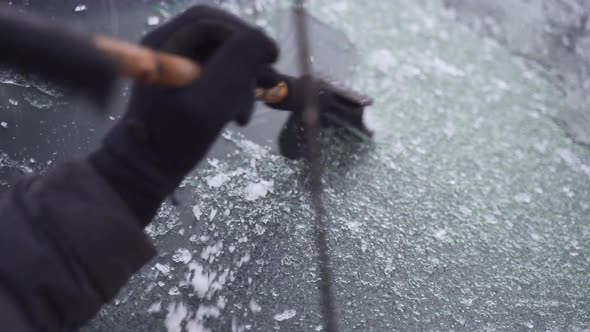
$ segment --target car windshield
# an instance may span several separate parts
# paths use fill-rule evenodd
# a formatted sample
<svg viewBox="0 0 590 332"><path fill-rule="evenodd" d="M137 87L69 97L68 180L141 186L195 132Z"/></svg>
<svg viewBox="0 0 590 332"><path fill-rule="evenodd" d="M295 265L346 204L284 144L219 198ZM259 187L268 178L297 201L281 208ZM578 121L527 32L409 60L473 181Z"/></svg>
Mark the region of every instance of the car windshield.
<svg viewBox="0 0 590 332"><path fill-rule="evenodd" d="M375 133L371 140L361 139L347 129L325 128L321 136L323 198L327 211L329 249L338 317L342 331L588 331L590 325L590 114L587 109L590 33L587 20L590 7L583 0L502 1L434 0L309 1L314 68L374 98L363 119ZM249 127L228 127L200 166L185 179L175 195L178 204L166 202L147 231L160 252L84 330L91 331L320 331L325 326L320 305L318 256L313 233L313 205L309 193L305 163L291 151L289 114L259 106ZM89 103L48 82L7 68L0 70L0 188L7 190L21 175L41 173L66 160L81 157L96 148L105 132L122 116L130 85L122 83L108 112L98 113ZM136 42L146 33L197 2L220 6L269 31L282 45L279 69L297 75L293 25L290 19L290 0L163 1L42 1L14 0L10 5L16 13L38 12L53 21L90 34L104 34Z"/></svg>

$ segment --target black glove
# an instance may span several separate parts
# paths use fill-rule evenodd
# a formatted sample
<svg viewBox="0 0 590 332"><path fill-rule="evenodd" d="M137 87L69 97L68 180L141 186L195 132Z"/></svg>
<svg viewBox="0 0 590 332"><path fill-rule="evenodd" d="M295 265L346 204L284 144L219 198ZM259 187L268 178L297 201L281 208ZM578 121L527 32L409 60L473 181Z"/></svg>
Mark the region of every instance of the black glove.
<svg viewBox="0 0 590 332"><path fill-rule="evenodd" d="M102 148L90 156L90 162L121 196L136 214L144 225L150 221L163 199L177 187L185 175L202 159L225 125L236 118L245 125L253 108L257 72L277 59L278 53L277 46L260 31L253 28L231 15L210 7L199 6L193 8L145 37L143 45L192 58L205 65L202 77L189 86L182 88L163 88L137 82L134 87L127 113L122 120L106 137Z"/></svg>

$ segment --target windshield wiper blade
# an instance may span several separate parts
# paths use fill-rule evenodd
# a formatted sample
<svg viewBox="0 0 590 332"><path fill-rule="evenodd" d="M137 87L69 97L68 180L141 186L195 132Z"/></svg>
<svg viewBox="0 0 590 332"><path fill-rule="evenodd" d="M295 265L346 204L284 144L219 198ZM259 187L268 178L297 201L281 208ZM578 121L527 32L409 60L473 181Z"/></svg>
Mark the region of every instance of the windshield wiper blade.
<svg viewBox="0 0 590 332"><path fill-rule="evenodd" d="M315 216L313 224L316 245L319 257L318 263L320 271L320 301L322 308L322 315L325 322L325 330L329 332L338 332L338 320L336 314L333 287L333 276L330 259L328 241L327 212L323 202L321 144L319 135L321 126L320 121L318 90L316 86L317 82L314 78L311 57L311 52L306 21L307 17L304 5L305 0L294 0L293 12L297 39L299 66L305 84L303 121L306 128L306 137L308 149L308 159L310 170L310 190L312 205Z"/></svg>

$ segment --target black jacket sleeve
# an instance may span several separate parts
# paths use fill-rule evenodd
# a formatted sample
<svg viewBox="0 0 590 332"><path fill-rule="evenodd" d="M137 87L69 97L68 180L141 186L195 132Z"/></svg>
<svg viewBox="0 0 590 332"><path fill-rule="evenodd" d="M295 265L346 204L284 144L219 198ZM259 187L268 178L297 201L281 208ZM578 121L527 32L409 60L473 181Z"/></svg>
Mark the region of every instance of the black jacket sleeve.
<svg viewBox="0 0 590 332"><path fill-rule="evenodd" d="M66 163L44 176L23 179L0 199L0 325L4 331L60 331L76 329L93 317L104 303L109 302L132 275L155 254L155 250L144 233L138 221L107 183L86 161Z"/></svg>

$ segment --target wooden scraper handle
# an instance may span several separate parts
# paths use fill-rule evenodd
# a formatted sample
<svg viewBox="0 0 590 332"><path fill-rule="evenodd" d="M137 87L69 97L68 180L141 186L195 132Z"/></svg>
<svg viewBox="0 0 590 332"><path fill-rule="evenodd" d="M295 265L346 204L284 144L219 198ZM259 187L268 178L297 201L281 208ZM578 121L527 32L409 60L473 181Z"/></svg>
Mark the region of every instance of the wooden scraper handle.
<svg viewBox="0 0 590 332"><path fill-rule="evenodd" d="M109 56L118 64L121 74L130 78L169 87L181 87L186 86L195 80L199 79L202 73L202 68L200 64L196 62L180 56L168 53L157 51L130 43L102 36L93 37L93 42L97 49ZM288 92L287 83L281 82L274 87L269 89L256 88L255 93L256 99L271 104L280 102L287 96Z"/></svg>

